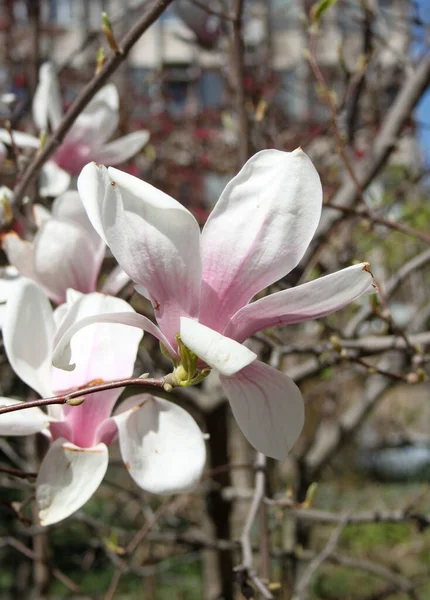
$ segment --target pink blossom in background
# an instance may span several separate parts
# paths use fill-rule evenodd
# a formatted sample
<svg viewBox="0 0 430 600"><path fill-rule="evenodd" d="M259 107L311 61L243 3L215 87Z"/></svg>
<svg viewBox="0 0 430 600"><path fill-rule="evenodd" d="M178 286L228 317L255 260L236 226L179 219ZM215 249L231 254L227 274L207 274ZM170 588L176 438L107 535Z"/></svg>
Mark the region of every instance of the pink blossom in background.
<svg viewBox="0 0 430 600"><path fill-rule="evenodd" d="M74 333L90 322L115 320L142 328L158 338L176 362L179 358L178 333L184 344L200 358L200 367L207 365L217 371L239 426L252 445L266 455L282 459L295 442L303 426L304 416L303 400L298 388L288 376L257 360L254 353L242 344L248 337L266 328L320 318L342 308L362 295L373 293L375 289L372 277L364 262L308 283L269 295L257 301L250 302L255 295L288 274L301 260L314 234L319 221L322 203L322 188L318 174L309 158L299 149L290 153L267 149L253 156L227 185L201 233L198 224L190 212L172 198L148 184L121 171L91 163L84 168L78 180L78 189L92 224L110 248L120 265L136 284L136 290L151 301L158 327L141 315L102 315L77 323L64 334L54 354L55 364L64 368L72 368L68 344Z"/></svg>
<svg viewBox="0 0 430 600"><path fill-rule="evenodd" d="M108 84L98 91L82 112L78 116L58 149L42 168L41 173L40 192L42 196L58 196L68 189L72 177L77 176L85 164L90 160L116 165L124 162L131 158L143 148L149 139L149 131L143 130L134 132L110 142L118 127L119 119L119 98L117 89L114 84ZM63 105L54 66L50 63L45 63L40 67L39 84L33 100L33 119L40 132L47 132L49 127L53 130L57 128L63 116ZM13 131L14 141L18 147L40 148L40 140L28 134ZM10 134L6 129L0 129L0 141L10 145Z"/></svg>
<svg viewBox="0 0 430 600"><path fill-rule="evenodd" d="M33 280L42 288L51 300L57 304L64 302L69 288L85 293L96 292L99 274L105 254L105 244L93 227L88 218L79 195L76 191L68 191L54 201L51 212L38 203L33 206L33 212L38 231L32 241L24 240L15 232L8 232L2 236L2 246L11 265L15 267L20 274ZM114 268L104 284L101 291L115 295L130 279L120 268Z"/></svg>
<svg viewBox="0 0 430 600"><path fill-rule="evenodd" d="M0 417L0 435L27 435L39 432L45 433L52 443L42 462L36 483L36 496L41 524L47 525L62 520L83 506L100 485L108 466L108 446L118 437L122 458L131 476L140 487L152 493L169 494L192 489L199 481L205 462L205 447L202 434L192 417L179 406L148 394L140 394L127 399L112 417L112 411L122 389L115 389L88 395L81 406L53 405L48 407L48 414L37 408L7 413ZM20 378L43 397L78 389L93 384L131 376L142 331L119 324L95 324L75 336L71 345L71 353L77 367L72 373L51 367L54 337L82 319L101 313L133 314L133 309L123 300L96 293L86 295L73 291L69 292L67 302L53 312L46 296L35 283L23 278L15 285L7 303L3 329L3 340L10 364ZM0 397L0 405L11 405L21 401Z"/></svg>

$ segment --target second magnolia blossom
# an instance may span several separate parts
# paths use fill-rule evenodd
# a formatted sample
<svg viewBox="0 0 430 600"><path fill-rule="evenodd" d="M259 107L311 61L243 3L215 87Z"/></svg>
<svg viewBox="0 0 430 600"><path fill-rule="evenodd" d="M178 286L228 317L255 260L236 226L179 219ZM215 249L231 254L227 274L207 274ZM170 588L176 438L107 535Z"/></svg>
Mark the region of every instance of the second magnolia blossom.
<svg viewBox="0 0 430 600"><path fill-rule="evenodd" d="M40 409L33 408L0 415L0 435L27 435L39 432L45 433L52 443L41 464L36 483L36 497L41 523L47 525L64 519L84 505L100 485L108 466L108 448L118 436L122 458L128 471L139 486L152 493L169 494L192 489L199 481L205 462L205 447L202 433L190 415L179 406L146 393L128 398L112 416L112 411L122 389L116 388L87 395L84 403L78 406L60 405L48 406L48 415ZM113 311L117 314L133 314L133 309L123 300L96 293L85 295L70 290L67 301L53 312L46 296L33 282L23 279L15 285L7 303L3 334L4 344L10 364L20 378L42 396L47 397L99 383L131 376L142 332L120 324L96 324L79 333L73 340L71 350L77 368L71 373L51 367L54 338L61 329L89 316ZM10 405L20 402L9 398L0 398L0 405Z"/></svg>
<svg viewBox="0 0 430 600"><path fill-rule="evenodd" d="M120 265L136 284L136 290L152 301L158 327L141 315L105 315L82 321L65 333L59 343L55 358L59 366L70 368L71 360L68 344L75 331L96 320L114 320L143 328L157 337L170 354L174 362L179 361L178 333L182 343L200 358L200 367L206 365L217 370L236 419L244 434L256 449L271 457L282 459L295 442L303 427L304 409L301 393L290 377L255 359L256 355L242 344L248 337L263 329L322 317L340 309L362 295L373 293L376 287L365 262L297 287L272 294L250 303L254 296L289 273L304 255L318 224L322 206L322 188L318 174L309 158L299 149L291 153L267 149L253 156L227 185L201 233L194 216L175 200L147 183L118 170L91 163L84 168L78 180L78 189L92 224L108 245ZM180 384L189 381L189 375Z"/></svg>
<svg viewBox="0 0 430 600"><path fill-rule="evenodd" d="M40 175L40 195L57 197L69 188L71 177L77 176L84 165L90 160L120 164L131 158L141 150L149 140L149 132L145 130L136 131L110 142L108 141L116 132L119 122L119 95L115 84L108 84L97 92L89 103L80 113L51 159L43 165ZM39 83L33 99L32 109L34 122L41 132L47 133L49 126L53 130L57 129L63 117L63 104L54 65L48 62L41 66L39 74ZM18 147L40 149L41 140L31 135L17 130L12 132L13 144ZM5 129L0 129L0 143L12 145L11 133Z"/></svg>
<svg viewBox="0 0 430 600"><path fill-rule="evenodd" d="M77 191L67 191L54 201L51 212L38 203L33 206L33 212L38 231L32 241L24 240L15 232L8 232L2 236L2 246L11 264L23 275L35 281L56 304L64 303L68 288L85 293L97 291L98 278L105 254L105 243L94 229L88 218L81 200ZM114 295L130 280L121 268L116 266L103 284L101 291Z"/></svg>

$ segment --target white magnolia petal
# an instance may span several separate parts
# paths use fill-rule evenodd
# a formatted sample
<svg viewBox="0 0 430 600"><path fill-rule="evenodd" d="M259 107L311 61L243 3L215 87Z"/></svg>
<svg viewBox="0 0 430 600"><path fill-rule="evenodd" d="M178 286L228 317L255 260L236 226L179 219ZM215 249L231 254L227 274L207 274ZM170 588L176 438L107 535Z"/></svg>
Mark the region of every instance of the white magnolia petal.
<svg viewBox="0 0 430 600"><path fill-rule="evenodd" d="M13 143L20 147L29 147L37 149L40 147L40 139L36 137L26 133L18 131L12 130ZM12 144L10 132L6 129L0 128L0 141L4 143L8 146L11 146Z"/></svg>
<svg viewBox="0 0 430 600"><path fill-rule="evenodd" d="M270 457L283 460L296 441L302 429L304 421L304 404L300 391L292 379L260 361L256 361L232 377L220 377L220 381L229 400L235 418L244 435L255 449Z"/></svg>
<svg viewBox="0 0 430 600"><path fill-rule="evenodd" d="M202 433L194 419L182 408L166 400L148 395L143 395L134 398L141 404L114 417L118 427L119 442L123 460L130 474L139 486L152 493L161 494L170 494L192 490L198 483L205 465L206 451Z"/></svg>
<svg viewBox="0 0 430 600"><path fill-rule="evenodd" d="M227 185L202 231L203 279L200 320L214 329L222 330L231 316L261 290L283 277L297 265L311 241L320 217L322 202L322 188L319 176L310 159L299 149L290 153L273 150L265 150L258 153L247 162L237 176Z"/></svg>
<svg viewBox="0 0 430 600"><path fill-rule="evenodd" d="M130 315L135 315L133 309L126 301L99 293L93 293L82 296L71 305L56 333L56 339L60 339L64 333L72 327L78 325L87 318L94 319L91 325L77 332L71 341L71 361L77 365L73 372L53 369L53 390L60 391L80 387L97 380L109 381L129 377L133 374L133 369L139 344L143 333L141 328L130 327L118 322L96 320L106 313L113 313L121 316L124 320Z"/></svg>
<svg viewBox="0 0 430 600"><path fill-rule="evenodd" d="M60 438L53 443L42 462L36 482L36 499L39 509L39 517L42 525L49 525L60 521L68 517L85 504L98 488L106 472L108 464L108 449L104 443L90 448L81 448Z"/></svg>
<svg viewBox="0 0 430 600"><path fill-rule="evenodd" d="M33 243L22 239L14 232L9 232L4 235L2 239L2 246L10 264L18 270L20 274L35 280L34 267L34 247Z"/></svg>
<svg viewBox="0 0 430 600"><path fill-rule="evenodd" d="M84 318L68 327L68 323L64 320L56 335L54 352L52 361L55 367L68 371L73 371L77 365L72 362L72 354L70 344L73 337L76 333L88 326L97 323L117 323L130 326L150 333L162 343L173 358L177 358L177 352L170 346L169 342L158 328L148 319L142 315L135 313L121 313L101 314Z"/></svg>
<svg viewBox="0 0 430 600"><path fill-rule="evenodd" d="M103 164L116 165L126 161L133 157L136 154L146 145L150 137L150 132L143 130L133 132L100 147L93 155L94 160Z"/></svg>
<svg viewBox="0 0 430 600"><path fill-rule="evenodd" d="M2 328L4 321L6 310L6 304L9 297L15 284L19 281L20 275L18 271L15 267L11 266L7 266L0 269L0 329Z"/></svg>
<svg viewBox="0 0 430 600"><path fill-rule="evenodd" d="M111 272L103 284L101 290L104 293L112 295L116 295L130 282L130 278L118 264Z"/></svg>
<svg viewBox="0 0 430 600"><path fill-rule="evenodd" d="M56 197L64 193L68 189L71 180L71 176L54 162L52 161L47 161L43 166L40 172L40 183L39 192L42 197Z"/></svg>
<svg viewBox="0 0 430 600"><path fill-rule="evenodd" d="M87 237L91 240L97 253L104 257L105 243L96 232L89 219L86 211L79 194L76 190L70 190L58 197L54 202L52 206L52 216L62 220L66 220L71 221L82 228L86 233Z"/></svg>
<svg viewBox="0 0 430 600"><path fill-rule="evenodd" d="M126 271L133 281L148 290L158 323L172 344L178 331L180 314L193 317L198 316L201 279L201 268L199 239L200 235L198 224L190 212L170 197L148 184L130 175L112 168L108 170L92 162L84 168L78 180L78 188L90 219L99 234L105 237L120 266Z"/></svg>
<svg viewBox="0 0 430 600"><path fill-rule="evenodd" d="M101 263L100 256L96 254L93 247L87 238L84 230L71 222L50 219L43 224L34 241L34 271L35 279L48 291L51 298L57 303L64 302L68 288L76 289L85 293L90 293L96 289L97 279Z"/></svg>
<svg viewBox="0 0 430 600"><path fill-rule="evenodd" d="M7 154L7 150L5 145L0 140L0 166L4 161L5 159Z"/></svg>
<svg viewBox="0 0 430 600"><path fill-rule="evenodd" d="M61 96L57 77L53 63L48 62L41 65L39 72L39 82L33 100L32 108L33 114L33 119L36 125L39 130L48 130L48 123L53 130L59 125L63 113Z"/></svg>
<svg viewBox="0 0 430 600"><path fill-rule="evenodd" d="M13 288L7 303L3 328L3 337L6 353L13 369L20 378L42 396L50 396L52 391L51 384L51 367L52 345L54 333L54 323L51 306L48 299L37 285L28 279L21 279Z"/></svg>
<svg viewBox="0 0 430 600"><path fill-rule="evenodd" d="M34 220L36 224L39 228L47 221L52 218L51 212L41 204L34 204L32 208Z"/></svg>
<svg viewBox="0 0 430 600"><path fill-rule="evenodd" d="M255 353L241 344L230 338L226 337L194 320L183 317L180 318L180 331L181 341L193 352L208 365L216 370L223 375L228 376L233 375L254 361L258 357Z"/></svg>
<svg viewBox="0 0 430 600"><path fill-rule="evenodd" d="M39 408L33 407L0 415L0 436L23 436L37 433L49 427L51 419ZM0 397L0 408L18 404L24 404L23 402L5 397Z"/></svg>
<svg viewBox="0 0 430 600"><path fill-rule="evenodd" d="M83 142L90 145L92 149L98 149L104 142L112 137L118 127L119 117L119 98L117 89L114 84L108 84L98 91L89 103L79 115L75 121L66 137L66 141Z"/></svg>
<svg viewBox="0 0 430 600"><path fill-rule="evenodd" d="M341 309L363 295L375 293L377 289L367 263L361 263L296 287L278 292L265 297L242 308L233 316L223 333L241 342L257 332L270 327L281 325L298 323L312 319L318 319Z"/></svg>

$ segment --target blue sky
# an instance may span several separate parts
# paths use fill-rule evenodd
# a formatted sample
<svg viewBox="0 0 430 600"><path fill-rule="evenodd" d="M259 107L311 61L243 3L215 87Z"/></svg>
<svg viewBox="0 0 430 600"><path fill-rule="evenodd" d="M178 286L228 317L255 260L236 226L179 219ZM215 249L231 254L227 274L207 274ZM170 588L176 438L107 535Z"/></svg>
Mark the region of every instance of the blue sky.
<svg viewBox="0 0 430 600"><path fill-rule="evenodd" d="M424 148L425 160L427 166L430 166L430 90L428 88L417 107L416 116L419 122L423 124L423 126L419 128L419 137ZM428 0L417 0L418 13L421 20L430 25L430 4ZM424 46L419 41L414 44L413 52L419 54L423 52ZM416 33L418 34L425 40L425 32L422 27L416 27Z"/></svg>

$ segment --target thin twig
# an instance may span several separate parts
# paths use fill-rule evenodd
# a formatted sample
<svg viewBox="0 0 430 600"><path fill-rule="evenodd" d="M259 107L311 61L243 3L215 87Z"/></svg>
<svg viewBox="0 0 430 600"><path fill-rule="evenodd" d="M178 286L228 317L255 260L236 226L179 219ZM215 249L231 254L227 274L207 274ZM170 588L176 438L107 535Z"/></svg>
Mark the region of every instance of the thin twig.
<svg viewBox="0 0 430 600"><path fill-rule="evenodd" d="M331 89L329 89L319 65L316 57L317 43L317 29L311 26L310 34L309 62L316 78L322 90L324 99L330 111L331 120L337 143L338 152L348 172L356 187L357 194L365 205L363 190L346 152L344 141L337 120L337 110Z"/></svg>
<svg viewBox="0 0 430 600"><path fill-rule="evenodd" d="M406 509L400 510L374 511L368 511L348 514L346 524L392 523L403 524L409 522L416 524L421 531L430 526L430 514L420 513ZM316 509L307 509L291 507L290 500L281 499L277 500L265 499L266 505L284 508L293 514L297 518L302 521L315 523L336 524L344 521L345 515L324 510Z"/></svg>
<svg viewBox="0 0 430 600"><path fill-rule="evenodd" d="M239 154L240 166L242 167L248 159L250 155L249 124L245 101L246 103L244 84L244 51L242 35L242 28L244 0L235 0L234 4L233 35L233 45L232 49L235 78L235 93L236 113L238 121L239 130L238 134L239 142Z"/></svg>
<svg viewBox="0 0 430 600"><path fill-rule="evenodd" d="M430 54L423 59L414 72L409 75L404 82L393 104L384 120L379 134L372 142L368 155L356 171L356 175L361 189L365 190L382 168L395 147L404 126L408 121L411 113L429 84L430 74ZM325 213L319 227L317 234L314 238L307 253L306 262L313 262L313 256L318 250L322 241L326 240L331 230L342 223L343 215L340 219L337 215ZM353 206L358 195L356 183L349 177L336 193L332 200L333 204L337 206Z"/></svg>
<svg viewBox="0 0 430 600"><path fill-rule="evenodd" d="M357 208L336 205L329 201L328 201L322 206L338 210L347 215L357 216L367 220L374 224L378 224L393 230L399 231L405 234L419 239L428 245L430 245L430 236L423 232L418 231L403 223L389 220L376 216L369 211L361 207L356 209Z"/></svg>
<svg viewBox="0 0 430 600"><path fill-rule="evenodd" d="M417 270L425 266L430 263L430 249L428 249L413 258L402 266L388 281L384 286L386 298L390 298L397 290L404 280ZM363 306L352 318L345 327L344 333L345 337L352 337L356 333L358 328L372 313L372 308L369 306ZM414 343L412 340L414 336L409 336L409 342Z"/></svg>
<svg viewBox="0 0 430 600"><path fill-rule="evenodd" d="M172 503L170 499L166 499L157 509L150 520L141 528L124 549L123 554L127 556L133 554L139 545L148 535L155 526L162 515L170 508ZM112 600L116 591L120 579L123 573L124 573L128 570L129 566L125 560L122 560L115 572L105 596L105 600Z"/></svg>
<svg viewBox="0 0 430 600"><path fill-rule="evenodd" d="M0 466L0 473L4 473L13 477L16 477L22 479L33 479L37 478L37 473L31 472L27 472L17 469Z"/></svg>
<svg viewBox="0 0 430 600"><path fill-rule="evenodd" d="M346 514L330 537L328 542L323 550L314 557L302 574L295 587L293 595L293 600L299 600L306 597L307 589L315 573L320 567L333 553L336 548L337 544L347 522L348 517Z"/></svg>
<svg viewBox="0 0 430 600"><path fill-rule="evenodd" d="M166 381L162 378L158 379L138 378L130 378L112 381L101 384L90 386L69 392L49 398L26 402L19 403L0 408L0 415L30 408L54 405L66 404L74 399L83 397L87 395L99 392L133 385L146 387L150 388L165 389Z"/></svg>
<svg viewBox="0 0 430 600"><path fill-rule="evenodd" d="M246 520L240 539L240 543L242 554L242 562L235 570L242 588L245 587L248 589L247 580L249 578L263 597L268 600L273 600L273 595L262 581L257 575L253 567L253 555L251 539L251 531L261 505L264 499L266 483L266 476L265 472L266 458L263 454L258 453L257 458L257 465L258 469L255 478L255 487L253 496Z"/></svg>
<svg viewBox="0 0 430 600"><path fill-rule="evenodd" d="M234 15L220 10L216 10L210 7L202 0L191 0L192 4L200 8L206 12L211 15L216 16L223 20L232 21L234 20Z"/></svg>

